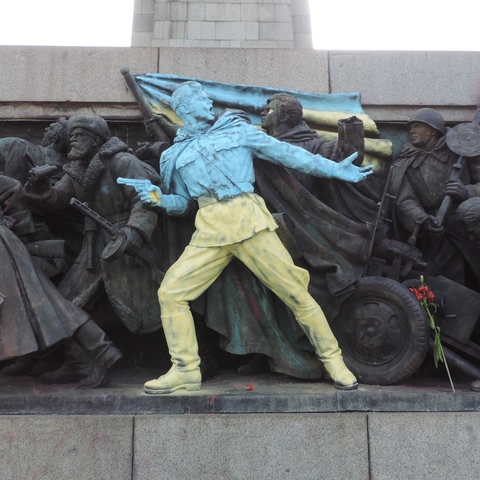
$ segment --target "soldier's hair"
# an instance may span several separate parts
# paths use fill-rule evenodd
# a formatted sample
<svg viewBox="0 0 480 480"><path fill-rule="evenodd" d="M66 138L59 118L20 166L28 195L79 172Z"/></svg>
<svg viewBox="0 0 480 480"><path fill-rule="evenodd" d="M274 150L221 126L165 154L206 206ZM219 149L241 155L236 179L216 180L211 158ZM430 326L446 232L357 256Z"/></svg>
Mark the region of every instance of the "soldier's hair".
<svg viewBox="0 0 480 480"><path fill-rule="evenodd" d="M173 92L171 98L171 106L174 111L177 112L178 107L186 100L191 97L203 93L203 88L201 84L195 81L188 81L179 85Z"/></svg>
<svg viewBox="0 0 480 480"><path fill-rule="evenodd" d="M302 120L303 114L303 109L302 105L298 99L292 95L287 93L276 93L269 98L268 103L274 100L278 100L280 102L283 112L288 113L290 117L288 123L292 127L299 124Z"/></svg>
<svg viewBox="0 0 480 480"><path fill-rule="evenodd" d="M62 137L64 137L68 138L67 133L68 135L67 122L67 121L65 117L60 117L57 121L52 124L52 129Z"/></svg>

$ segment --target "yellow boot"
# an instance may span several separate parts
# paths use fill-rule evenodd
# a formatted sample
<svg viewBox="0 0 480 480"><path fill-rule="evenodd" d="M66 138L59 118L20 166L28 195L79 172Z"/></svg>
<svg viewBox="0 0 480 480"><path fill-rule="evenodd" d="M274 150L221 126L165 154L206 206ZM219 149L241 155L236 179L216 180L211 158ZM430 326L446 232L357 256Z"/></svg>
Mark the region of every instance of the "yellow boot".
<svg viewBox="0 0 480 480"><path fill-rule="evenodd" d="M173 365L170 370L164 375L156 379L149 381L144 384L144 390L146 394L155 395L159 395L168 394L181 389L185 389L188 391L193 391L200 390L201 386L201 375L199 367L198 369L191 371L180 371Z"/></svg>
<svg viewBox="0 0 480 480"><path fill-rule="evenodd" d="M297 318L297 320L302 327L313 346L314 346L317 357L321 360L328 374L334 383L334 387L340 390L352 390L358 387L357 379L355 377L345 365L338 343L330 327L323 312L319 307L317 312L302 318Z"/></svg>
<svg viewBox="0 0 480 480"><path fill-rule="evenodd" d="M172 367L166 374L157 379L146 382L144 386L145 394L158 395L168 394L180 389L185 389L189 391L199 390L201 386L200 359L198 355L198 347L193 319L189 311L184 313L168 316L162 316L162 322L164 331L172 361Z"/></svg>

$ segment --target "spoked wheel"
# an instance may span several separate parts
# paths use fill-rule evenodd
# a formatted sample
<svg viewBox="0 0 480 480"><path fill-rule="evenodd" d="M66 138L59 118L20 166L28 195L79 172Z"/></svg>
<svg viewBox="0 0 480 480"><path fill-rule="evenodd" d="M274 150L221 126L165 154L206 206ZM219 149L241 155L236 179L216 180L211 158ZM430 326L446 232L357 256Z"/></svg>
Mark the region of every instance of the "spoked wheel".
<svg viewBox="0 0 480 480"><path fill-rule="evenodd" d="M363 277L356 282L356 291L342 304L340 313L333 322L332 327L343 353L345 363L357 377L360 383L378 385L390 385L409 377L417 370L425 358L428 350L428 319L426 313L412 293L403 285L391 279L380 277Z"/></svg>

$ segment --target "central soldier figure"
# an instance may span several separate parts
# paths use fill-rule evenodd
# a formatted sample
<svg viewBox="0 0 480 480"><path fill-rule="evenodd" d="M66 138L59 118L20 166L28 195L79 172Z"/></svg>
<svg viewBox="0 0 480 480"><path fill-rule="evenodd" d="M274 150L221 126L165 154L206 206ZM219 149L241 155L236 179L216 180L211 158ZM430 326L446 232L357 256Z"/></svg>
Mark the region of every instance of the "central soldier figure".
<svg viewBox="0 0 480 480"><path fill-rule="evenodd" d="M156 206L163 212L170 215L186 215L198 206L195 222L196 230L183 254L168 270L158 292L163 326L173 365L166 374L145 384L146 394L168 394L179 389L198 390L201 384L200 361L193 320L188 303L201 295L215 280L234 257L238 258L290 308L312 344L318 357L322 361L336 388L350 391L357 387L356 377L345 366L340 349L322 310L308 292L309 273L296 266L274 230L278 227L261 197L254 193L254 178L253 156L320 177L335 178L352 182L363 181L371 172L371 167L356 167L353 163L356 153L338 163L275 139L260 131L252 125L245 113L237 110L227 110L216 119L211 102L198 82L185 82L172 93L171 106L185 125L177 133L174 145L161 155L160 168L166 190L165 194L154 184L139 195L142 201Z"/></svg>

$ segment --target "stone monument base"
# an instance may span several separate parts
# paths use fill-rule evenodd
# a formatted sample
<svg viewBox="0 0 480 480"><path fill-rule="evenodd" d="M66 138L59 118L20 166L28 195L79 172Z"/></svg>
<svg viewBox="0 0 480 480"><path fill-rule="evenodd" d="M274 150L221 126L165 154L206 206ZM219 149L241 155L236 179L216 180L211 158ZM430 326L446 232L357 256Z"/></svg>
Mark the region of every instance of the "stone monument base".
<svg viewBox="0 0 480 480"><path fill-rule="evenodd" d="M276 374L242 377L231 371L223 371L203 385L201 391L186 395L185 391L166 396L147 396L143 394L143 382L162 374L155 369L116 370L111 387L104 389L81 391L73 384L58 386L43 385L34 377L0 377L0 479L126 479L339 479L478 478L480 434L480 394L469 391L470 378L455 379L456 393L452 394L447 378L413 378L394 386L361 386L354 392L339 392L328 382L307 382Z"/></svg>

